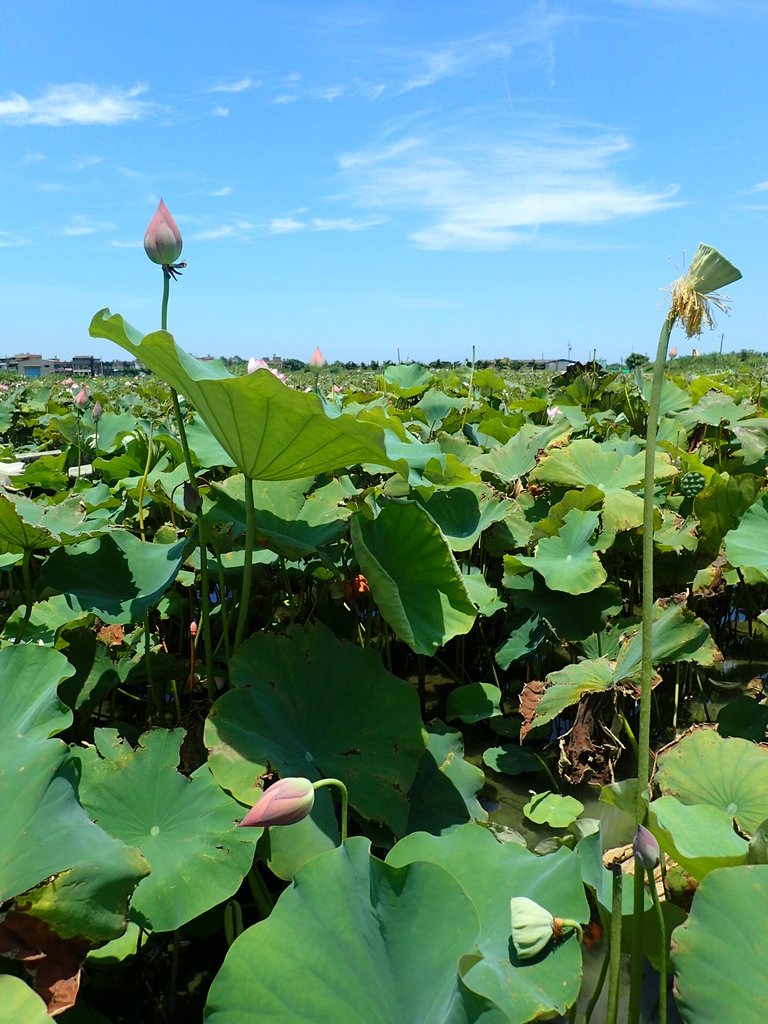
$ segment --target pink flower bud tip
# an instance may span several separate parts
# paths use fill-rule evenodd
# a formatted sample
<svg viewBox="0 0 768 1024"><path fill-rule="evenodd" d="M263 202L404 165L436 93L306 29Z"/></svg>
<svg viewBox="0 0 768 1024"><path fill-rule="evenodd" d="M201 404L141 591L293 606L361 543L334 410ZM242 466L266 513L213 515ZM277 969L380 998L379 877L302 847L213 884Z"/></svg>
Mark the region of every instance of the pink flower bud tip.
<svg viewBox="0 0 768 1024"><path fill-rule="evenodd" d="M92 417L94 421L98 422L101 418L103 414L103 409L100 403L97 400L93 407L92 412Z"/></svg>
<svg viewBox="0 0 768 1024"><path fill-rule="evenodd" d="M638 826L632 845L634 855L638 863L645 869L652 869L659 863L660 855L660 849L657 840L649 830L643 826Z"/></svg>
<svg viewBox="0 0 768 1024"><path fill-rule="evenodd" d="M273 825L290 825L302 820L309 815L314 804L315 792L312 783L305 778L288 778L281 779L268 788L261 797L241 821L239 826L262 827Z"/></svg>
<svg viewBox="0 0 768 1024"><path fill-rule="evenodd" d="M313 368L318 370L322 368L326 365L326 360L322 353L320 348L316 347L309 359L309 365Z"/></svg>
<svg viewBox="0 0 768 1024"><path fill-rule="evenodd" d="M87 389L83 386L74 399L75 404L80 410L85 409L89 401L89 395Z"/></svg>
<svg viewBox="0 0 768 1024"><path fill-rule="evenodd" d="M147 228L144 238L144 245L145 251L152 262L161 265L172 265L178 260L182 250L182 238L177 225L161 198L154 215Z"/></svg>

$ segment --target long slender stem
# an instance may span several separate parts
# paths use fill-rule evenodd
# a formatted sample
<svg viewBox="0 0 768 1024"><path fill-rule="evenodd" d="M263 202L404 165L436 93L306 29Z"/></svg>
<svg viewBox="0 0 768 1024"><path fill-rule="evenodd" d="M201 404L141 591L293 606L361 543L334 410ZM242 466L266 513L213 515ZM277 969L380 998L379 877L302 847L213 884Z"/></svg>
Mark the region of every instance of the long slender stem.
<svg viewBox="0 0 768 1024"><path fill-rule="evenodd" d="M314 790L328 786L333 786L339 789L341 794L341 815L340 834L342 843L347 839L348 831L348 792L344 783L337 779L331 778L326 778L313 783Z"/></svg>
<svg viewBox="0 0 768 1024"><path fill-rule="evenodd" d="M650 727L652 700L653 656L652 645L653 637L654 587L653 561L654 547L653 533L656 441L663 380L670 334L678 315L670 310L661 329L654 367L646 429L643 522L642 570L643 576L641 637L642 641L640 716L638 735L638 779L636 813L636 821L639 826L645 820L650 772ZM629 1024L635 1024L639 1021L643 963L642 925L644 888L642 871L636 870L634 879L633 944L629 1018Z"/></svg>
<svg viewBox="0 0 768 1024"><path fill-rule="evenodd" d="M31 617L33 606L33 600L30 567L32 554L31 549L25 549L23 554L21 566L24 592L25 608L24 615L14 644L20 644L22 640Z"/></svg>
<svg viewBox="0 0 768 1024"><path fill-rule="evenodd" d="M196 514L200 562L201 612L206 668L206 686L209 699L215 700L213 647L210 626L210 588L207 558L206 531L202 508ZM183 415L177 393L174 389L170 388L174 414L190 485L199 498L199 490L186 435ZM161 310L161 329L167 332L167 314L171 273L163 266L163 292Z"/></svg>
<svg viewBox="0 0 768 1024"><path fill-rule="evenodd" d="M609 944L610 967L606 1024L616 1024L617 1019L620 984L622 918L622 887L623 877L620 863L612 866L612 905Z"/></svg>
<svg viewBox="0 0 768 1024"><path fill-rule="evenodd" d="M659 1024L666 1024L667 1020L667 938L663 913L656 886L653 867L647 869L648 880L651 896L656 914L659 931L659 939L660 943L659 954Z"/></svg>
<svg viewBox="0 0 768 1024"><path fill-rule="evenodd" d="M244 559L242 585L239 610L234 645L235 652L244 638L248 617L252 576L252 560L253 554L255 514L253 492L253 481L246 476L245 481L245 509L246 513L245 524Z"/></svg>
<svg viewBox="0 0 768 1024"><path fill-rule="evenodd" d="M605 979L608 973L610 958L610 946L607 946L596 985L585 1011L584 1024L590 1024L593 1012L601 996L604 985Z"/></svg>

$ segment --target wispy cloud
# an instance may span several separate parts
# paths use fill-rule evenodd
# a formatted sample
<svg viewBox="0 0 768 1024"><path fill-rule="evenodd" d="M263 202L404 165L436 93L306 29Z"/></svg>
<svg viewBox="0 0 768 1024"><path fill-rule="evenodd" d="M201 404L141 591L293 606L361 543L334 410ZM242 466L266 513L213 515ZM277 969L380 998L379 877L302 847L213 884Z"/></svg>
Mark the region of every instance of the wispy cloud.
<svg viewBox="0 0 768 1024"><path fill-rule="evenodd" d="M292 233L305 230L307 226L306 222L299 221L292 217L283 217L281 218L273 218L268 225L268 233L274 235Z"/></svg>
<svg viewBox="0 0 768 1024"><path fill-rule="evenodd" d="M111 125L140 120L156 108L153 104L139 98L148 90L146 85L138 85L128 90L113 88L102 89L94 85L78 83L50 86L45 93L35 98L29 98L17 93L5 99L0 99L0 123L19 126L28 125L62 126L69 125Z"/></svg>
<svg viewBox="0 0 768 1024"><path fill-rule="evenodd" d="M225 118L229 116L231 110L227 107L222 105L218 105L214 107L212 112L213 116L221 118Z"/></svg>
<svg viewBox="0 0 768 1024"><path fill-rule="evenodd" d="M279 94L270 101L272 105L283 105L290 104L297 101L298 96L294 94Z"/></svg>
<svg viewBox="0 0 768 1024"><path fill-rule="evenodd" d="M251 89L257 88L261 86L263 82L254 79L250 76L246 76L232 81L224 81L210 87L207 91L211 93L239 93Z"/></svg>
<svg viewBox="0 0 768 1024"><path fill-rule="evenodd" d="M614 160L632 150L629 138L620 133L551 126L507 142L480 138L461 143L427 136L403 138L392 143L342 155L339 166L348 185L351 202L370 210L415 212L425 223L409 236L417 246L427 249L504 249L530 242L542 229L590 225L653 213L671 206L677 188L651 189L622 182L612 167Z"/></svg>
<svg viewBox="0 0 768 1024"><path fill-rule="evenodd" d="M231 194L233 190L231 186L223 186L219 188L214 190L210 194L215 197L223 197Z"/></svg>
<svg viewBox="0 0 768 1024"><path fill-rule="evenodd" d="M12 248L24 246L31 244L29 239L23 236L6 231L0 230L0 248Z"/></svg>
<svg viewBox="0 0 768 1024"><path fill-rule="evenodd" d="M109 245L113 248L122 249L135 249L143 247L143 241L139 240L124 241L118 240L112 240Z"/></svg>
<svg viewBox="0 0 768 1024"><path fill-rule="evenodd" d="M32 151L24 154L20 161L22 165L27 165L40 162L44 162L47 158L43 153L36 151Z"/></svg>
<svg viewBox="0 0 768 1024"><path fill-rule="evenodd" d="M760 193L768 191L768 181L757 182L750 190L749 188L749 193Z"/></svg>
<svg viewBox="0 0 768 1024"><path fill-rule="evenodd" d="M360 219L356 219L349 217L335 219L317 218L313 218L311 222L312 229L318 231L331 231L354 232L365 230L377 226L386 222L387 218L382 216L376 216Z"/></svg>
<svg viewBox="0 0 768 1024"><path fill-rule="evenodd" d="M226 238L244 238L248 236L256 229L257 225L245 219L241 219L234 222L209 229L202 230L197 232L190 237L194 240L205 241L213 241Z"/></svg>
<svg viewBox="0 0 768 1024"><path fill-rule="evenodd" d="M77 171L81 171L93 166L100 165L103 161L103 157L92 155L83 157L77 160L74 165L74 169Z"/></svg>
<svg viewBox="0 0 768 1024"><path fill-rule="evenodd" d="M65 237L75 237L92 235L107 231L115 230L115 223L98 221L86 216L79 215L72 218L70 224L61 229L60 234Z"/></svg>

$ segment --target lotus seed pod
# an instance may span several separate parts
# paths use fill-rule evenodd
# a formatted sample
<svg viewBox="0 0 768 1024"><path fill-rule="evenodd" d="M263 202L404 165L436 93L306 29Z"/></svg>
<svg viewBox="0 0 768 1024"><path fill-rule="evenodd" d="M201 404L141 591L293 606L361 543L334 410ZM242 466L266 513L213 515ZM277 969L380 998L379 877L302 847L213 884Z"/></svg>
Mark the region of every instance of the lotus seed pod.
<svg viewBox="0 0 768 1024"><path fill-rule="evenodd" d="M510 900L512 931L512 941L519 959L529 959L539 954L554 937L555 919L551 913L527 897L515 897Z"/></svg>

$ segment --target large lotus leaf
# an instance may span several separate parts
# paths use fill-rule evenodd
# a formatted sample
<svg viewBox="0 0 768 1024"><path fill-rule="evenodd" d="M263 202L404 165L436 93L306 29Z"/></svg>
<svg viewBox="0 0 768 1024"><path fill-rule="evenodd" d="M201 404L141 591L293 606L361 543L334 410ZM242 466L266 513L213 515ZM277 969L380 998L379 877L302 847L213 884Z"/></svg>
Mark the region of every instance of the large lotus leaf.
<svg viewBox="0 0 768 1024"><path fill-rule="evenodd" d="M525 659L535 652L547 638L549 631L545 622L538 613L516 612L509 617L508 624L511 631L505 643L495 654L495 660L503 670L507 670L513 661Z"/></svg>
<svg viewBox="0 0 768 1024"><path fill-rule="evenodd" d="M74 669L62 654L52 649L33 645L17 645L0 650L0 741L7 736L23 737L30 740L45 739L63 731L73 722L72 712L58 697L57 690L60 683L74 674Z"/></svg>
<svg viewBox="0 0 768 1024"><path fill-rule="evenodd" d="M446 710L446 716L450 719L457 718L466 723L473 723L484 720L500 714L501 691L498 686L486 683L470 683L453 689L449 695Z"/></svg>
<svg viewBox="0 0 768 1024"><path fill-rule="evenodd" d="M744 465L751 466L765 458L768 441L768 419L759 416L759 418L741 420L739 425L733 428L733 433L741 443L743 455Z"/></svg>
<svg viewBox="0 0 768 1024"><path fill-rule="evenodd" d="M748 402L736 404L732 398L715 390L713 390L703 396L697 404L690 409L683 412L677 417L678 421L683 429L687 430L698 424L704 424L717 427L723 422L736 423L753 415L756 410L755 406Z"/></svg>
<svg viewBox="0 0 768 1024"><path fill-rule="evenodd" d="M600 518L597 513L574 509L565 516L559 536L541 539L538 543L534 557L517 556L517 561L534 569L542 575L550 589L576 595L588 593L600 587L608 577L590 540Z"/></svg>
<svg viewBox="0 0 768 1024"><path fill-rule="evenodd" d="M112 730L96 730L97 746L76 751L82 770L79 794L83 805L107 833L139 848L151 867L151 874L140 882L133 899L132 910L144 927L157 932L175 929L235 894L252 864L255 844L261 830L238 828L239 806L216 784L205 764L189 779L176 771L184 730L155 729L141 737L135 750Z"/></svg>
<svg viewBox="0 0 768 1024"><path fill-rule="evenodd" d="M675 974L675 999L684 1024L723 1024L728 1021L736 1021L740 1024L764 1024L768 1011L768 975L761 969L768 959L768 931L765 926L765 909L768 904L768 865L751 865L713 871L703 882L696 893L688 921L674 932L672 947L672 963Z"/></svg>
<svg viewBox="0 0 768 1024"><path fill-rule="evenodd" d="M419 410L432 430L437 429L452 411L466 408L466 399L451 396L436 388L430 388L421 398L413 408Z"/></svg>
<svg viewBox="0 0 768 1024"><path fill-rule="evenodd" d="M686 804L671 796L662 796L651 803L649 809L649 824L664 851L695 879L700 880L713 869L747 863L748 855L748 842L734 831L732 817L725 811L708 803Z"/></svg>
<svg viewBox="0 0 768 1024"><path fill-rule="evenodd" d="M466 551L472 548L487 527L505 518L509 511L510 502L497 497L489 488L481 484L476 484L437 490L432 496L422 503L440 528L451 549L455 551Z"/></svg>
<svg viewBox="0 0 768 1024"><path fill-rule="evenodd" d="M685 804L709 804L722 810L735 820L742 831L751 835L768 817L768 748L736 737L723 738L713 729L704 728L694 730L665 751L658 760L655 778L655 784L662 794L674 796Z"/></svg>
<svg viewBox="0 0 768 1024"><path fill-rule="evenodd" d="M407 794L425 746L416 691L384 669L375 653L341 641L322 625L305 631L293 626L284 638L258 632L242 645L230 662L230 679L234 688L217 700L206 722L205 741L210 751L209 763L217 782L246 804L253 804L260 794L260 776L268 763L281 777L302 776L314 781L325 777L338 778L347 785L352 806L367 818L387 823L398 835L405 830L408 812Z"/></svg>
<svg viewBox="0 0 768 1024"><path fill-rule="evenodd" d="M128 901L139 879L150 869L137 850L127 847L92 822L78 801L65 745L57 740L24 738L9 733L3 736L0 746L0 805L3 809L3 827L0 831L0 903L15 897L19 908L47 921L63 938L79 934L95 941L113 938L124 930Z"/></svg>
<svg viewBox="0 0 768 1024"><path fill-rule="evenodd" d="M602 692L612 688L615 680L611 662L605 658L598 658L570 664L561 670L550 673L547 677L545 687L540 695L534 689L542 684L529 684L524 691L521 699L526 710L526 722L521 732L523 738L531 727L546 724L558 716L568 707L578 702L584 694Z"/></svg>
<svg viewBox="0 0 768 1024"><path fill-rule="evenodd" d="M50 1024L51 1018L48 1014L45 1002L20 978L10 975L0 975L0 1003L4 1019L10 1024Z"/></svg>
<svg viewBox="0 0 768 1024"><path fill-rule="evenodd" d="M568 486L594 486L605 494L602 526L610 533L637 527L642 523L642 500L637 496L629 493L628 489L639 487L644 479L645 453L628 454L589 439L578 439L565 448L550 450L531 475L532 479ZM665 453L658 453L655 460L655 479L673 476L676 470Z"/></svg>
<svg viewBox="0 0 768 1024"><path fill-rule="evenodd" d="M714 554L719 552L722 539L731 530L735 530L745 512L755 501L761 489L763 481L751 474L741 474L732 477L715 475L708 483L706 488L697 495L694 501L694 512L699 520L701 533L700 548Z"/></svg>
<svg viewBox="0 0 768 1024"><path fill-rule="evenodd" d="M529 960L519 960L510 941L509 899L515 896L526 896L557 916L586 922L589 916L578 857L564 848L547 857L538 857L515 843L500 844L486 829L476 825L466 825L445 836L437 837L419 833L405 837L388 854L386 863L399 867L428 860L451 873L472 901L480 917L480 934L476 944L480 954L463 977L467 985L502 1009L508 1021L518 1024L563 1013L577 998L581 979L581 953L578 940L572 935L560 944L547 946L540 956Z"/></svg>
<svg viewBox="0 0 768 1024"><path fill-rule="evenodd" d="M407 363L388 366L379 380L379 387L383 390L404 398L413 397L424 392L433 381L433 375L432 371L417 363Z"/></svg>
<svg viewBox="0 0 768 1024"><path fill-rule="evenodd" d="M457 882L447 871L429 862L396 868L370 857L368 841L356 836L339 848L322 854L304 866L266 920L251 927L236 939L211 987L205 1011L206 1024L301 1024L466 1024L503 1024L505 1018L463 986L458 969L461 956L473 950L479 929L478 914Z"/></svg>
<svg viewBox="0 0 768 1024"><path fill-rule="evenodd" d="M124 624L140 621L146 612L155 605L176 576L181 565L186 541L182 540L172 545L145 542L122 530L54 550L43 567L37 581L38 593L50 588L66 595L74 612L93 611L108 624Z"/></svg>
<svg viewBox="0 0 768 1024"><path fill-rule="evenodd" d="M764 542L768 528L768 495L766 495L746 510L737 528L727 533L724 539L726 555L730 564L736 568L756 569L768 577L768 545Z"/></svg>
<svg viewBox="0 0 768 1024"><path fill-rule="evenodd" d="M383 508L374 521L366 520L360 515L353 517L351 531L356 558L370 585L372 594L382 615L397 635L417 653L431 654L453 637L467 633L474 623L477 612L469 596L456 560L438 526L420 506L411 502L391 502Z"/></svg>
<svg viewBox="0 0 768 1024"><path fill-rule="evenodd" d="M505 575L503 584L511 593L516 608L539 613L561 639L580 640L601 629L606 619L621 612L622 601L619 589L613 585L606 585L586 595L573 596L560 592L551 591L541 577L533 573L523 576Z"/></svg>
<svg viewBox="0 0 768 1024"><path fill-rule="evenodd" d="M565 828L572 824L581 814L584 810L584 805L573 797L565 796L548 791L540 793L533 793L530 801L524 806L523 811L526 817L537 824L547 824L554 828Z"/></svg>
<svg viewBox="0 0 768 1024"><path fill-rule="evenodd" d="M55 643L60 632L66 627L72 629L92 621L91 613L78 613L73 611L65 595L55 595L47 600L34 602L31 614L27 620L25 606L21 605L8 617L0 634L0 643L17 642L23 637L25 644L51 645Z"/></svg>
<svg viewBox="0 0 768 1024"><path fill-rule="evenodd" d="M195 457L196 463L204 469L221 466L231 468L235 465L234 461L227 453L217 440L203 420L199 416L195 416L185 427L188 444Z"/></svg>
<svg viewBox="0 0 768 1024"><path fill-rule="evenodd" d="M518 432L503 445L474 459L470 465L475 471L488 473L505 482L509 483L531 472L536 465L538 454L555 440L569 433L571 428L567 422L560 422L544 427L538 427L529 423L523 424Z"/></svg>
<svg viewBox="0 0 768 1024"><path fill-rule="evenodd" d="M105 309L95 315L90 326L91 336L105 338L126 349L193 404L215 437L245 475L252 479L273 480L300 478L364 462L391 466L383 431L376 424L359 421L347 414L330 415L317 395L292 390L266 370L233 378L222 364L202 362L179 348L170 333L159 331L143 336L118 315L112 315Z"/></svg>
<svg viewBox="0 0 768 1024"><path fill-rule="evenodd" d="M428 745L421 758L415 779L408 796L410 805L407 832L423 831L440 836L471 820L486 821L488 816L476 797L486 781L483 771L464 759L464 744L462 734L449 728L440 722L433 722L427 727Z"/></svg>
<svg viewBox="0 0 768 1024"><path fill-rule="evenodd" d="M0 545L3 551L26 551L43 550L56 546L60 539L44 526L37 525L41 517L41 509L36 503L22 495L16 495L3 491L0 495Z"/></svg>
<svg viewBox="0 0 768 1024"><path fill-rule="evenodd" d="M652 640L652 662L657 665L679 661L689 661L705 666L712 666L721 662L722 657L712 638L707 624L682 606L673 602L665 606L659 603L654 604ZM617 658L614 673L616 682L639 677L642 654L642 642L641 629L639 624L627 631L628 635Z"/></svg>
<svg viewBox="0 0 768 1024"><path fill-rule="evenodd" d="M288 558L296 558L311 554L340 537L346 530L346 516L331 508L318 507L318 502L307 498L315 478L301 480L279 481L248 481L254 492L254 526L256 543L269 547ZM206 517L225 523L236 523L245 528L245 493L246 479L238 474L219 484L214 483L211 488L210 500L205 503Z"/></svg>

